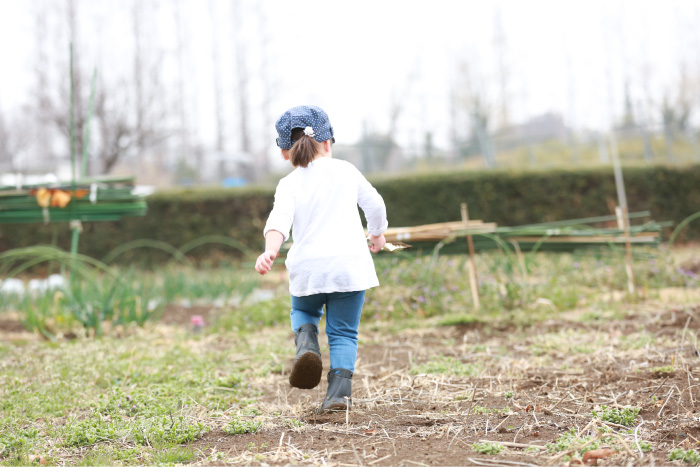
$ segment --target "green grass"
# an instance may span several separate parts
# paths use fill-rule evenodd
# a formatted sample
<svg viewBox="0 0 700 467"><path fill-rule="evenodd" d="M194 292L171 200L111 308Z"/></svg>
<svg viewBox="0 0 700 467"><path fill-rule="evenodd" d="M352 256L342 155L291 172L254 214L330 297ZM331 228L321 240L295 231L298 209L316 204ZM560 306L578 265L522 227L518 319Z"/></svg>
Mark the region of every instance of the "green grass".
<svg viewBox="0 0 700 467"><path fill-rule="evenodd" d="M460 377L471 377L476 376L480 373L478 367L468 363L464 363L452 357L446 356L440 356L430 360L428 362L417 365L410 369L410 374L445 374Z"/></svg>
<svg viewBox="0 0 700 467"><path fill-rule="evenodd" d="M152 463L159 465L167 465L188 463L196 459L196 453L189 447L178 446L174 446L157 452L152 456Z"/></svg>
<svg viewBox="0 0 700 467"><path fill-rule="evenodd" d="M423 318L438 317L443 325L471 325L482 326L501 321L517 326L528 326L548 318L552 312L569 310L601 301L600 311L591 310L585 320L604 321L613 313L604 298L609 292L626 290L626 279L620 254L602 250L577 253L525 253L520 259L512 253L482 253L477 256L481 310L474 312L465 256L441 256L381 255L376 258L376 268L385 286L369 291L363 313L368 318L381 321L400 320L401 326L420 326ZM0 296L0 313L5 310L19 312L27 328L54 340L66 334L97 335L158 320L168 305L216 304L218 308L243 308L244 314L225 313L213 323L218 328L254 331L260 326L271 326L288 320L289 300L283 288L270 299L260 301L254 294L260 280L250 267L232 263L227 266L201 269L191 264L170 263L154 271L141 270L131 267L109 267L98 262L99 267L83 262L69 289L21 297ZM663 251L636 249L635 274L640 289L652 290L667 286L699 287L699 283L689 284L689 278L680 273ZM587 354L588 348L573 349Z"/></svg>
<svg viewBox="0 0 700 467"><path fill-rule="evenodd" d="M603 343L595 336L581 336L580 333L572 329L562 329L561 331L538 334L531 339L530 350L535 356L545 356L560 357L564 355L585 355L593 353Z"/></svg>
<svg viewBox="0 0 700 467"><path fill-rule="evenodd" d="M621 348L626 350L633 349L642 349L654 345L656 339L654 335L648 332L641 332L643 333L638 333L627 335L621 337Z"/></svg>
<svg viewBox="0 0 700 467"><path fill-rule="evenodd" d="M287 358L294 354L288 325L289 301L285 283L263 301L255 290L257 276L236 266L208 269L172 264L153 271L115 268L123 285L111 292L114 278L104 273L90 271L67 291L21 298L0 297L0 316L7 312L24 318L28 327L44 335L48 340L29 338L0 343L0 465L24 465L35 462L37 453L45 453L48 464L112 465L177 464L203 459L186 445L215 429L235 435L262 429L260 392L251 381L282 372ZM514 257L494 253L477 256L483 310L474 312L464 256L428 256L419 258L385 255L377 256L377 270L384 286L368 291L362 325L384 331L457 324L476 327L484 336L504 325L516 331L553 318L556 314L584 307L589 312L580 319L597 325L627 314L624 298L612 302L606 295L625 290L624 270L614 255L578 254L539 254L528 258L525 271ZM413 374L445 375L455 379L481 376L489 359L499 359L507 354L503 349L457 338L439 345L464 348L469 357L439 355L417 363L409 370ZM533 366L565 354L585 355L609 343L594 335L581 336L572 330L532 334L528 340ZM184 327L162 329L154 325L169 303L185 307L186 303L217 308L203 331L195 336ZM688 284L659 251L655 261L636 261L635 271L649 289ZM621 350L637 351L664 340L641 331L618 339ZM632 408L616 412L603 407L592 414L610 422L632 427L639 412ZM577 447L589 438L570 431L546 447L551 453ZM277 417L284 429L305 429L302 422L286 417ZM511 410L476 406L473 413L495 414ZM100 337L89 318L102 316ZM472 394L465 391L454 400L471 400ZM70 332L76 333L73 339L60 338ZM503 398L515 397L513 392L505 392Z"/></svg>
<svg viewBox="0 0 700 467"><path fill-rule="evenodd" d="M142 463L147 453L142 452L142 450L137 448L123 448L117 445L107 445L103 444L89 448L84 456L76 462L77 466L96 467L115 464L132 465Z"/></svg>
<svg viewBox="0 0 700 467"><path fill-rule="evenodd" d="M8 358L15 363L0 373L0 459L23 459L35 451L43 452L48 445L56 442L69 453L99 445L118 446L131 450L134 458L142 459L153 452L152 446L172 446L194 441L213 428L212 420L225 420L224 410L236 408L250 412L259 393L245 382L253 373L252 367L262 363L274 346L265 349L251 342L249 348L257 348L259 356L246 361L250 366L242 367L236 360L241 354L229 349L216 350L189 339L185 332L160 342L135 336L121 339L81 340L60 345L38 342L10 348ZM91 452L84 462L102 464L105 456L115 460L112 452ZM64 423L54 424L57 419L65 419Z"/></svg>
<svg viewBox="0 0 700 467"><path fill-rule="evenodd" d="M546 319L553 312L569 310L601 302L600 311L585 318L591 321L607 319L613 313L604 297L611 292L627 290L623 252L604 249L574 253L524 253L522 262L513 254L506 255L498 252L482 253L476 256L481 307L478 313L474 313L465 256L422 256L414 257L382 255L374 260L383 284L392 284L375 289L369 294L363 314L380 320L399 319L405 320L436 316L445 325L484 325L494 321L504 320L517 325L528 325ZM634 270L638 288L650 290L672 286L689 287L688 278L679 272L665 252L642 248L635 250ZM700 283L695 283L692 287L700 287Z"/></svg>

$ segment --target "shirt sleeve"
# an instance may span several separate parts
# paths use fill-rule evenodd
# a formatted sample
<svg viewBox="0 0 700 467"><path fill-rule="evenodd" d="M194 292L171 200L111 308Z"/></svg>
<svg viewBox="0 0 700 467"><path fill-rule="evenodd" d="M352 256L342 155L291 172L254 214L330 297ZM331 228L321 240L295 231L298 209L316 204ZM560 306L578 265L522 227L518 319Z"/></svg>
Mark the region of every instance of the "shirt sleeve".
<svg viewBox="0 0 700 467"><path fill-rule="evenodd" d="M368 232L372 235L377 236L382 234L388 228L388 223L385 204L382 197L377 191L358 170L358 204L363 211L367 222Z"/></svg>
<svg viewBox="0 0 700 467"><path fill-rule="evenodd" d="M287 182L283 178L279 183L276 190L275 195L274 205L266 223L263 234L265 236L269 230L274 230L283 234L285 242L289 239L290 233L294 218L295 206L292 189Z"/></svg>

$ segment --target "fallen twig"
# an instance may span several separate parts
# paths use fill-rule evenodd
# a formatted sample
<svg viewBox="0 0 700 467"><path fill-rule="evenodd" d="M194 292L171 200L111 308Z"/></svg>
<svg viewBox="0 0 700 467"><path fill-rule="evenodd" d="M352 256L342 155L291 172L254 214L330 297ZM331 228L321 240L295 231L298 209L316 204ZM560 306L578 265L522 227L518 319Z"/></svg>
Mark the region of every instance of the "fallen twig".
<svg viewBox="0 0 700 467"><path fill-rule="evenodd" d="M471 458L467 458L471 463L476 465L493 466L507 465L535 467L535 464L525 463L514 461L508 461L501 459L487 459L483 458L479 459Z"/></svg>
<svg viewBox="0 0 700 467"><path fill-rule="evenodd" d="M531 448L546 449L546 446L528 444L503 441L495 440L479 440L480 443L497 443L507 447L523 448L528 449L526 448Z"/></svg>

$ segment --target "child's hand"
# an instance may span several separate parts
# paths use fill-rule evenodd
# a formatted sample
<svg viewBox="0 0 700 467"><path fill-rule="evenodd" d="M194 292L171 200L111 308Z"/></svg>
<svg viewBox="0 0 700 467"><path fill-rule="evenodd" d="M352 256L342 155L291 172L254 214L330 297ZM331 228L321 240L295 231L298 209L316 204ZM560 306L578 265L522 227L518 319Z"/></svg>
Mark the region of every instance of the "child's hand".
<svg viewBox="0 0 700 467"><path fill-rule="evenodd" d="M264 275L270 271L277 253L273 251L266 251L257 258L255 269L259 274Z"/></svg>
<svg viewBox="0 0 700 467"><path fill-rule="evenodd" d="M369 238L370 242L369 246L370 252L377 253L382 250L386 242L384 235L380 234L379 236L370 235Z"/></svg>

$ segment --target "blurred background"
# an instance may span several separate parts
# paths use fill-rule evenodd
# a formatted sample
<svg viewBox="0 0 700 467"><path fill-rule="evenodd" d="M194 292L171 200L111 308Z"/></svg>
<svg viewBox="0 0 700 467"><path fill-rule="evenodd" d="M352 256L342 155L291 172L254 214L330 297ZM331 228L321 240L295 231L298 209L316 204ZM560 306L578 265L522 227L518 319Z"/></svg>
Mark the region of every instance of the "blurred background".
<svg viewBox="0 0 700 467"><path fill-rule="evenodd" d="M302 104L320 105L328 112L336 134L335 157L349 160L368 174L464 169L514 169L587 166L608 163L615 145L625 163L700 163L700 3L689 1L498 1L396 0L340 2L263 0L26 0L0 3L0 174L51 175L70 179L69 111L70 107L69 44L73 43L77 155L82 153L93 74L97 76L87 172L92 175L137 175L137 183L159 187L203 185L230 186L272 183L290 170L275 145L274 120L289 107Z"/></svg>

